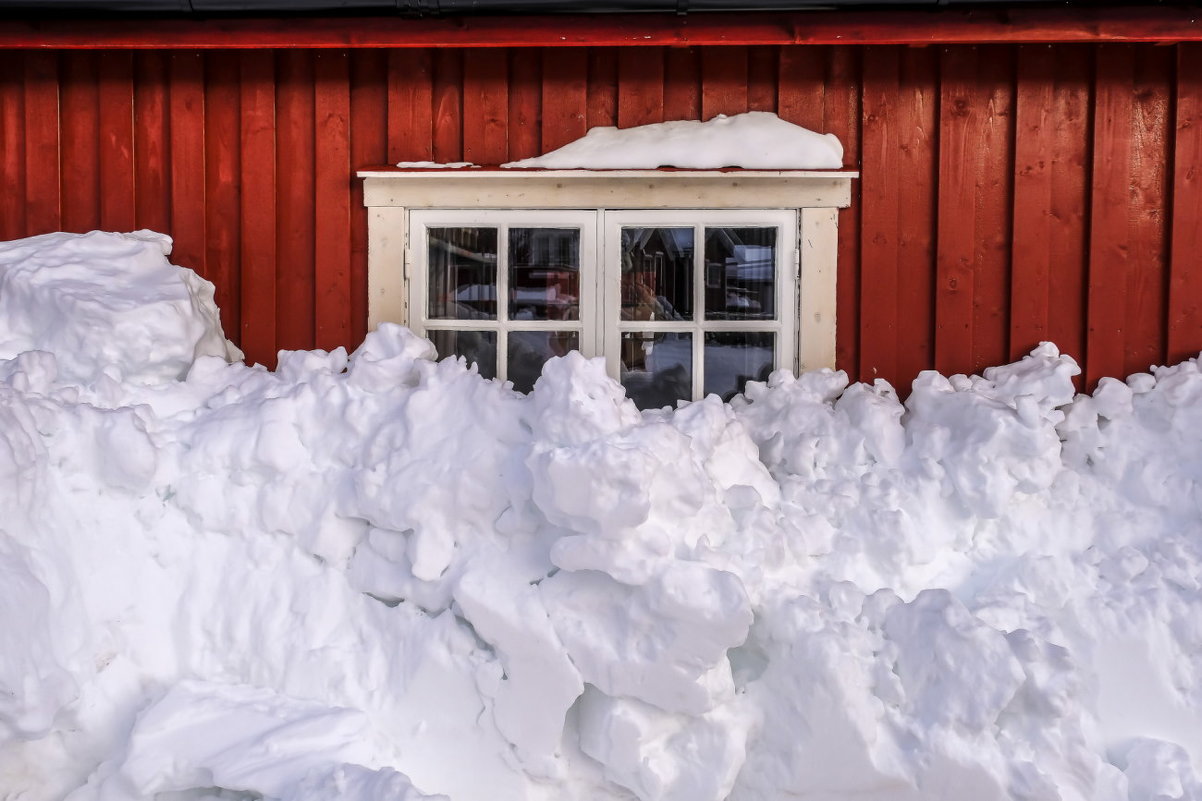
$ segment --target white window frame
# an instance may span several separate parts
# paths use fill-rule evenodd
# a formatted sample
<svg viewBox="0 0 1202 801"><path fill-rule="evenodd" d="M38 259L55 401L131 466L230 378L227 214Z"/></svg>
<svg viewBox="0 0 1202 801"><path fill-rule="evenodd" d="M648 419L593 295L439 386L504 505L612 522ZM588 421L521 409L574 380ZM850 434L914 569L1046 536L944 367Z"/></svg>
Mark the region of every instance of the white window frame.
<svg viewBox="0 0 1202 801"><path fill-rule="evenodd" d="M796 271L795 328L792 364L780 364L798 371L835 366L837 211L851 204L851 181L859 174L851 171L653 170L507 170L474 168L454 170L408 170L388 168L361 171L369 224L368 327L390 322L416 326L419 321L410 305L410 284L418 279L410 235L410 213L427 210L484 213L523 209L582 210L594 212L642 211L641 221L650 220L649 213L658 210L686 220L690 210L732 214L738 210L785 210L796 214L798 267ZM787 265L779 283L787 283ZM788 338L788 328L782 327L782 340ZM466 217L456 216L456 226Z"/></svg>
<svg viewBox="0 0 1202 801"><path fill-rule="evenodd" d="M595 211L463 209L415 209L410 212L409 227L415 234L411 237L413 264L424 265L428 263L427 254L428 238L422 233L429 228L450 227L493 227L498 229L497 302L497 317L491 320L430 318L428 314L428 272L424 269L412 269L409 284L410 327L423 337L436 330L497 332L496 375L502 379L508 379L508 335L514 331L579 331L579 350L588 356L599 353L597 334L597 303L579 302L579 320L513 320L508 317L508 228L576 228L580 229L579 270L580 295L592 297L597 294L596 282L598 278L596 224L597 216Z"/></svg>
<svg viewBox="0 0 1202 801"><path fill-rule="evenodd" d="M775 209L745 210L678 210L606 210L600 215L603 237L601 278L604 288L602 332L608 374L615 377L620 376L620 339L623 332L687 332L693 334L691 354L692 398L701 398L704 379L704 332L762 332L775 334L774 368L795 369L795 313L797 302L797 216L795 211ZM694 229L693 272L693 319L686 321L624 321L620 319L621 270L616 267L621 253L621 231L627 227L688 228ZM704 315L705 263L705 228L754 227L775 228L778 232L775 250L775 314L772 320L706 320Z"/></svg>

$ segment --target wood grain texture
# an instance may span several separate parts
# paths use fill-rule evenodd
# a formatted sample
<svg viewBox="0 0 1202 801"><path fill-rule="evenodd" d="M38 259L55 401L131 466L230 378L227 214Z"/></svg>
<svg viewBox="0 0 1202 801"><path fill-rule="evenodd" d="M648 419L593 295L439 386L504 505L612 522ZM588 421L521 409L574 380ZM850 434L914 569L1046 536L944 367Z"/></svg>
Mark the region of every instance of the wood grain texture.
<svg viewBox="0 0 1202 801"><path fill-rule="evenodd" d="M510 65L509 106L509 150L508 159L517 160L541 155L541 131L543 87L542 80L542 52L531 48L521 48L512 53ZM577 74L577 81L585 98L582 113L587 114L587 53L582 53L585 63Z"/></svg>
<svg viewBox="0 0 1202 801"><path fill-rule="evenodd" d="M387 67L386 54L381 51L354 51L351 55L351 128L350 159L352 165L378 163L387 151L386 78ZM352 347L366 336L368 311L368 233L366 216L363 212L363 182L352 177L350 203L351 243L350 282L350 327L348 347Z"/></svg>
<svg viewBox="0 0 1202 801"><path fill-rule="evenodd" d="M1091 192L1091 231L1089 249L1088 338L1086 354L1086 378L1090 385L1105 376L1121 376L1125 361L1126 330L1130 323L1126 318L1127 275L1131 256L1129 219L1132 182L1132 127L1134 111L1133 87L1135 53L1129 45L1114 45L1098 49L1095 54L1097 75Z"/></svg>
<svg viewBox="0 0 1202 801"><path fill-rule="evenodd" d="M549 152L584 136L587 130L588 98L588 53L580 50L556 49L542 51L541 114L541 153Z"/></svg>
<svg viewBox="0 0 1202 801"><path fill-rule="evenodd" d="M963 47L947 47L941 51L941 76L935 355L935 367L946 374L971 371L974 361L974 315L977 226L976 181L981 168L979 143L983 136L987 109L977 91L976 75L978 63L977 50Z"/></svg>
<svg viewBox="0 0 1202 801"><path fill-rule="evenodd" d="M432 53L428 50L394 50L388 52L387 106L388 148L387 162L410 161L430 161L433 157L433 76Z"/></svg>
<svg viewBox="0 0 1202 801"><path fill-rule="evenodd" d="M15 239L26 235L25 138L26 123L24 97L24 59L21 53L0 53L0 183L5 189L0 195L0 239L7 240Z"/></svg>
<svg viewBox="0 0 1202 801"><path fill-rule="evenodd" d="M169 57L164 52L147 52L134 55L134 162L133 173L135 197L135 227L165 232L170 228L169 160L168 81Z"/></svg>
<svg viewBox="0 0 1202 801"><path fill-rule="evenodd" d="M708 120L720 114L731 115L742 113L748 110L749 83L748 78L748 50L744 47L705 48L702 58L702 118Z"/></svg>
<svg viewBox="0 0 1202 801"><path fill-rule="evenodd" d="M350 190L353 174L350 159L350 101L348 55L343 50L317 54L314 67L315 85L315 189L316 203L315 236L315 345L328 350L349 343L352 327L351 296Z"/></svg>
<svg viewBox="0 0 1202 801"><path fill-rule="evenodd" d="M242 343L241 247L240 71L237 53L204 53L204 102L202 118L193 123L203 130L204 159L201 168L204 184L203 262L193 268L216 285L216 300L221 310L224 329L232 333Z"/></svg>
<svg viewBox="0 0 1202 801"><path fill-rule="evenodd" d="M1176 110L1174 124L1174 152L1173 165L1170 282L1168 304L1167 361L1171 363L1197 354L1202 348L1202 225L1198 225L1202 217L1202 45L1191 44L1178 47L1176 75Z"/></svg>
<svg viewBox="0 0 1202 801"><path fill-rule="evenodd" d="M129 52L106 52L99 55L99 224L102 229L112 231L129 231L135 227L134 110L133 55Z"/></svg>
<svg viewBox="0 0 1202 801"><path fill-rule="evenodd" d="M276 311L277 349L307 349L315 346L315 248L314 223L316 218L315 173L315 122L313 59L310 53L291 50L277 54L276 77L276 156L277 261ZM393 76L391 72L381 89L391 91Z"/></svg>
<svg viewBox="0 0 1202 801"><path fill-rule="evenodd" d="M274 367L278 341L277 320L277 227L275 67L273 53L265 50L238 54L239 80L239 251L240 303L242 307L240 344L248 360Z"/></svg>
<svg viewBox="0 0 1202 801"><path fill-rule="evenodd" d="M618 122L618 51L614 48L589 48L588 65L588 99L587 124L589 128L601 126L616 126Z"/></svg>
<svg viewBox="0 0 1202 801"><path fill-rule="evenodd" d="M434 53L432 88L433 113L432 120L432 157L435 162L448 163L463 160L463 53L449 50L439 50Z"/></svg>
<svg viewBox="0 0 1202 801"><path fill-rule="evenodd" d="M468 51L464 54L463 89L463 136L464 160L481 165L496 166L508 160L508 116L509 110L508 87L509 81L507 52L499 49L480 49Z"/></svg>
<svg viewBox="0 0 1202 801"><path fill-rule="evenodd" d="M701 57L699 48L671 48L665 52L664 89L664 119L669 120L701 120Z"/></svg>
<svg viewBox="0 0 1202 801"><path fill-rule="evenodd" d="M618 51L618 90L617 123L619 128L626 128L663 121L664 93L664 50L657 48L642 49L622 49Z"/></svg>
<svg viewBox="0 0 1202 801"><path fill-rule="evenodd" d="M205 118L204 67L200 53L191 52L170 53L168 115L169 133L170 230L166 231L174 240L172 262L204 274L207 236L206 227L206 209L211 201L206 195ZM232 286L217 286L222 312L222 321L227 331L237 331L236 310L230 302Z"/></svg>
<svg viewBox="0 0 1202 801"><path fill-rule="evenodd" d="M899 236L902 199L898 161L900 130L900 50L896 48L878 48L864 53L862 96L863 100L861 201L863 205L860 250L861 266L859 375L896 381L898 356Z"/></svg>
<svg viewBox="0 0 1202 801"><path fill-rule="evenodd" d="M60 154L56 154L60 167L61 227L68 232L83 233L100 227L99 147L100 143L99 100L97 80L98 62L97 54L90 52L65 53L60 60L61 87L59 93Z"/></svg>

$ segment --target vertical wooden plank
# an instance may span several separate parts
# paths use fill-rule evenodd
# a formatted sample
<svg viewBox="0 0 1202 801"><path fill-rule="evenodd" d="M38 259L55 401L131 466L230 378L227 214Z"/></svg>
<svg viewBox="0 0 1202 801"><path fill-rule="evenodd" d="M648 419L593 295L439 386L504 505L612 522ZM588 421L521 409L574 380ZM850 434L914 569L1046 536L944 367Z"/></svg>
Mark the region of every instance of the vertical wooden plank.
<svg viewBox="0 0 1202 801"><path fill-rule="evenodd" d="M1152 366L1164 364L1168 285L1168 229L1164 214L1171 201L1169 167L1173 153L1171 145L1173 125L1171 111L1175 66L1172 49L1141 44L1137 49L1133 89L1131 210L1129 216L1132 242L1127 280L1127 317L1130 322L1125 345L1123 374L1146 371Z"/></svg>
<svg viewBox="0 0 1202 801"><path fill-rule="evenodd" d="M387 150L387 86L385 53L374 50L359 50L354 53L351 64L351 131L350 156L351 166L379 163ZM363 181L352 177L350 205L351 214L350 317L350 345L355 346L366 336L368 312L368 231L366 211L363 205Z"/></svg>
<svg viewBox="0 0 1202 801"><path fill-rule="evenodd" d="M975 372L989 366L1006 363L1008 356L1010 286L1011 198L1013 175L1013 113L1014 45L987 45L978 49L977 88L974 104L983 109L978 136L975 184L976 190L973 297L973 347L971 368Z"/></svg>
<svg viewBox="0 0 1202 801"><path fill-rule="evenodd" d="M589 58L587 128L618 125L618 65L617 48L589 48Z"/></svg>
<svg viewBox="0 0 1202 801"><path fill-rule="evenodd" d="M428 49L392 49L388 53L388 162L409 161L430 161L433 157L432 92L432 54Z"/></svg>
<svg viewBox="0 0 1202 801"><path fill-rule="evenodd" d="M1096 87L1093 172L1091 184L1091 220L1088 309L1087 382L1092 387L1100 377L1124 375L1127 274L1130 259L1129 199L1132 183L1131 167L1134 64L1134 51L1131 45L1104 45L1096 49Z"/></svg>
<svg viewBox="0 0 1202 801"><path fill-rule="evenodd" d="M315 235L315 289L316 345L327 350L351 343L350 201L351 168L349 147L350 103L348 60L345 51L330 50L317 53L314 67L315 89L315 184L316 206ZM440 151L436 143L435 158L452 161L445 150ZM436 131L441 122L435 120Z"/></svg>
<svg viewBox="0 0 1202 801"><path fill-rule="evenodd" d="M48 52L27 53L25 59L24 82L25 142L26 235L36 235L62 229L60 183L60 160L59 69L56 55Z"/></svg>
<svg viewBox="0 0 1202 801"><path fill-rule="evenodd" d="M133 59L130 51L111 51L100 54L99 75L99 118L100 228L112 231L129 231L135 226L134 111Z"/></svg>
<svg viewBox="0 0 1202 801"><path fill-rule="evenodd" d="M248 50L237 53L239 72L239 184L240 188L239 257L241 305L244 311L241 317L241 345L248 360L274 368L277 348L276 313L277 309L276 280L277 261L276 216L275 75L273 53L269 50Z"/></svg>
<svg viewBox="0 0 1202 801"><path fill-rule="evenodd" d="M540 51L532 48L520 48L512 51L510 65L509 110L509 160L517 160L540 155L542 139L542 72ZM580 79L583 87L587 86L587 60Z"/></svg>
<svg viewBox="0 0 1202 801"><path fill-rule="evenodd" d="M1088 45L1058 48L1056 63L1057 78L1053 97L1055 134L1052 153L1053 168L1051 206L1052 233L1049 242L1052 268L1049 275L1050 316L1048 322L1048 337L1064 351L1084 363L1086 348L1088 236L1087 213L1090 205L1088 191L1092 128L1093 47ZM1084 376L1077 376L1078 388L1084 388ZM1015 294L1013 305L1017 306L1023 297Z"/></svg>
<svg viewBox="0 0 1202 801"><path fill-rule="evenodd" d="M860 181L853 181L851 207L840 212L839 231L837 326L836 362L838 367L856 377L859 358L859 304L861 259L859 249L860 229ZM823 115L818 130L834 133L844 145L844 163L857 166L860 146L861 94L860 49L840 46L826 49L826 88L821 96Z"/></svg>
<svg viewBox="0 0 1202 801"><path fill-rule="evenodd" d="M702 52L702 118L708 120L720 114L731 115L745 112L748 107L748 53L746 47L727 46L705 47Z"/></svg>
<svg viewBox="0 0 1202 801"><path fill-rule="evenodd" d="M60 55L61 97L59 116L61 128L61 153L60 164L62 229L80 234L99 227L100 188L99 183L99 112L96 53L88 51L68 51Z"/></svg>
<svg viewBox="0 0 1202 801"><path fill-rule="evenodd" d="M435 50L433 78L433 159L438 162L449 163L463 160L463 124L462 113L463 91L463 74L462 51L446 49Z"/></svg>
<svg viewBox="0 0 1202 801"><path fill-rule="evenodd" d="M541 124L541 148L543 153L549 152L584 136L587 130L588 76L588 53L577 48L549 48L542 51Z"/></svg>
<svg viewBox="0 0 1202 801"><path fill-rule="evenodd" d="M24 82L24 53L2 52L0 56L0 183L5 189L0 195L0 240L11 240L26 236L25 133Z"/></svg>
<svg viewBox="0 0 1202 801"><path fill-rule="evenodd" d="M979 105L976 81L977 53L975 47L942 47L941 66L940 140L939 165L935 364L944 374L971 371L973 364L974 261L976 256L976 182L986 110Z"/></svg>
<svg viewBox="0 0 1202 801"><path fill-rule="evenodd" d="M164 51L138 52L134 57L134 164L133 168L135 227L167 232L170 227L170 198L168 190L168 144L169 120L167 112L168 100L168 54Z"/></svg>
<svg viewBox="0 0 1202 801"><path fill-rule="evenodd" d="M507 51L496 48L472 48L464 52L463 101L463 133L464 159L477 164L495 166L508 160L508 64Z"/></svg>
<svg viewBox="0 0 1202 801"><path fill-rule="evenodd" d="M897 384L908 382L921 371L930 368L934 359L935 234L936 226L936 158L939 58L934 48L905 48L900 55L899 101L896 112L896 127L899 139L897 157L899 203L898 228L898 270L896 375L890 380Z"/></svg>
<svg viewBox="0 0 1202 801"><path fill-rule="evenodd" d="M1052 205L1055 143L1057 131L1054 121L1056 61L1053 47L1045 45L1028 45L1020 48L1018 55L1016 101L1016 140L1013 209L1013 235L1012 308L1010 314L1010 358L1015 359L1049 337L1049 321L1051 314L1049 289L1052 264L1051 244L1053 233Z"/></svg>
<svg viewBox="0 0 1202 801"><path fill-rule="evenodd" d="M664 116L666 120L699 120L701 116L701 51L693 46L688 48L671 48L666 51L664 101Z"/></svg>
<svg viewBox="0 0 1202 801"><path fill-rule="evenodd" d="M776 103L778 92L777 82L780 59L779 47L771 46L748 48L747 68L748 72L747 110L776 112L777 108Z"/></svg>
<svg viewBox="0 0 1202 801"><path fill-rule="evenodd" d="M618 128L629 128L663 121L664 92L664 50L658 47L631 47L618 49Z"/></svg>
<svg viewBox="0 0 1202 801"><path fill-rule="evenodd" d="M199 52L180 51L171 53L169 71L170 177L170 234L174 241L172 262L205 273L206 231L205 128L205 108L203 63ZM228 302L221 306L223 326L227 332L236 332L236 309L229 304L230 295L221 295Z"/></svg>
<svg viewBox="0 0 1202 801"><path fill-rule="evenodd" d="M315 261L314 222L316 218L314 173L315 167L315 129L313 61L315 57L311 51L289 49L278 52L276 70L276 172L277 244L276 327L279 349L312 349L315 345ZM388 159L396 160L394 150ZM389 73L390 88L393 76Z"/></svg>
<svg viewBox="0 0 1202 801"><path fill-rule="evenodd" d="M894 382L897 375L897 310L899 260L898 243L901 199L899 193L898 147L900 136L897 117L900 103L900 49L895 47L875 47L864 50L862 94L863 109L862 128L861 227L862 286L860 300L860 353L859 374L867 379L883 378Z"/></svg>
<svg viewBox="0 0 1202 801"><path fill-rule="evenodd" d="M210 51L205 54L204 119L204 166L205 258L202 274L215 285L217 302L223 313L223 325L228 335L242 346L242 321L256 311L245 305L241 290L240 237L241 214L240 209L240 72L237 51ZM249 363L259 359L261 354L247 355Z"/></svg>
<svg viewBox="0 0 1202 801"><path fill-rule="evenodd" d="M786 46L779 49L777 113L782 119L822 133L825 127L824 110L824 99L827 80L827 65L831 52L830 48L810 46Z"/></svg>
<svg viewBox="0 0 1202 801"><path fill-rule="evenodd" d="M1197 354L1202 348L1202 227L1198 221L1202 219L1202 44L1182 44L1177 46L1176 99L1174 150L1173 199L1171 236L1170 286L1168 303L1167 360L1173 363Z"/></svg>

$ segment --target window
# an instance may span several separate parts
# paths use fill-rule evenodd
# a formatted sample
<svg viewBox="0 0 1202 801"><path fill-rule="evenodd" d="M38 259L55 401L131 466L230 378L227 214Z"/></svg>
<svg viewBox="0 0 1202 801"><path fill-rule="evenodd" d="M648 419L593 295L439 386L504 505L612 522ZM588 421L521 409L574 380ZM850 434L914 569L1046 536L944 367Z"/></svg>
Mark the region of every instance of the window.
<svg viewBox="0 0 1202 801"><path fill-rule="evenodd" d="M610 172L474 170L364 173L371 240L369 244L370 323L403 322L432 340L441 356L463 355L486 377L510 380L518 391L530 391L547 359L574 350L606 358L607 369L641 408L654 408L715 393L726 400L776 369L833 366L835 209L849 197L849 173Z"/></svg>

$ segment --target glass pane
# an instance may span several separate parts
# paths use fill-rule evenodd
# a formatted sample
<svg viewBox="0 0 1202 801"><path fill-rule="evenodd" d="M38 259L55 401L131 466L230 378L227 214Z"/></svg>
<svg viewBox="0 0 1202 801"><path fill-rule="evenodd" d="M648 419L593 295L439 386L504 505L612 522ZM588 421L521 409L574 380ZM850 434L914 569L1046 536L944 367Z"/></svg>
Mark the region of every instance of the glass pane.
<svg viewBox="0 0 1202 801"><path fill-rule="evenodd" d="M622 233L621 266L621 320L693 320L693 265L694 233L692 228L623 228Z"/></svg>
<svg viewBox="0 0 1202 801"><path fill-rule="evenodd" d="M706 228L705 245L705 317L712 320L762 320L775 319L776 260L776 228L723 228Z"/></svg>
<svg viewBox="0 0 1202 801"><path fill-rule="evenodd" d="M509 319L524 320L579 320L579 261L580 231L576 229L534 228L511 228L509 232Z"/></svg>
<svg viewBox="0 0 1202 801"><path fill-rule="evenodd" d="M452 228L431 228L427 230L427 238L429 319L496 319L497 313L496 287L497 275L497 230L492 228L456 227Z"/></svg>
<svg viewBox="0 0 1202 801"><path fill-rule="evenodd" d="M554 356L561 356L572 350L579 349L579 331L515 331L508 334L508 379L512 381L515 389L521 392L530 392L540 375L545 361Z"/></svg>
<svg viewBox="0 0 1202 801"><path fill-rule="evenodd" d="M497 373L496 367L497 333L493 331L463 331L431 330L426 333L435 346L439 357L463 356L469 364L475 364L481 376L488 379L495 378Z"/></svg>
<svg viewBox="0 0 1202 801"><path fill-rule="evenodd" d="M677 400L689 400L692 396L692 334L672 332L624 332L621 337L621 381L628 395L640 409L658 408L676 405Z"/></svg>
<svg viewBox="0 0 1202 801"><path fill-rule="evenodd" d="M703 360L703 395L717 394L726 402L742 391L749 380L765 381L774 368L774 334L770 332L707 332L705 336Z"/></svg>

